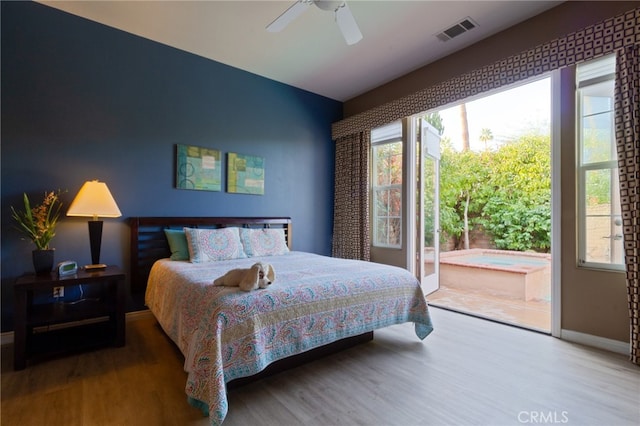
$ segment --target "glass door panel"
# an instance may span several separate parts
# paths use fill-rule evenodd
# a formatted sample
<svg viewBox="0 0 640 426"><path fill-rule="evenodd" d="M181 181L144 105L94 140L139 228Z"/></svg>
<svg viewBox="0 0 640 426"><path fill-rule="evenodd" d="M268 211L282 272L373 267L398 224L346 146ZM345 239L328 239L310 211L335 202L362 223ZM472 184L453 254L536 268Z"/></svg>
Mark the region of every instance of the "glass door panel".
<svg viewBox="0 0 640 426"><path fill-rule="evenodd" d="M420 217L419 224L420 230L419 239L420 276L423 290L426 296L439 288L439 178L440 140L437 130L424 120L420 120L421 135L420 140L420 160L419 164L420 178L420 200L419 207Z"/></svg>

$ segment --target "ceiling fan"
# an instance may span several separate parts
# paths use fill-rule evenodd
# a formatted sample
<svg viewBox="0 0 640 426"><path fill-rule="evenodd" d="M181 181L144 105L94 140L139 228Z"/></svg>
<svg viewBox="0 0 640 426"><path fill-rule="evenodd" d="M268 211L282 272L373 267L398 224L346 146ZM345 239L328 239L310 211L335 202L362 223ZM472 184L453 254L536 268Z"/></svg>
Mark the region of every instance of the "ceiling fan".
<svg viewBox="0 0 640 426"><path fill-rule="evenodd" d="M363 37L355 20L349 8L344 0L339 1L317 0L298 0L276 19L266 27L267 31L272 32L279 32L296 19L312 4L325 11L333 11L335 14L335 20L347 44L352 45L360 41Z"/></svg>

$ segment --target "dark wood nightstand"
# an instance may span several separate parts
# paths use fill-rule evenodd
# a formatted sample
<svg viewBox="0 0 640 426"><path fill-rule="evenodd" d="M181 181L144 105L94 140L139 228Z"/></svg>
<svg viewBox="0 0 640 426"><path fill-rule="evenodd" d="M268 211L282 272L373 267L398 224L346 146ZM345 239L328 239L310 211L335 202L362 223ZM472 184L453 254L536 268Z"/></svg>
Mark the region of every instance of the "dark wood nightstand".
<svg viewBox="0 0 640 426"><path fill-rule="evenodd" d="M17 279L14 286L15 305L14 346L14 370L25 369L27 359L43 354L53 355L75 349L81 349L108 344L116 346L125 346L125 275L117 266L109 266L105 269L91 272L80 270L74 275L59 277L56 272L48 275L26 275ZM59 302L40 304L33 304L33 297L35 292L48 292L53 295L54 287L76 286L81 284L92 296L70 303Z"/></svg>

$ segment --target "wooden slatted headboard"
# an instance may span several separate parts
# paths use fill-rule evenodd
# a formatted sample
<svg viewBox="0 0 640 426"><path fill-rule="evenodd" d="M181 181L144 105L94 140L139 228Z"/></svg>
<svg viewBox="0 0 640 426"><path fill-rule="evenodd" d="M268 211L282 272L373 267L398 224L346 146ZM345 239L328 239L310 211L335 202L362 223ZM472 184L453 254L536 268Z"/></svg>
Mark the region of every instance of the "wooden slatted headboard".
<svg viewBox="0 0 640 426"><path fill-rule="evenodd" d="M170 252L167 240L164 233L164 229L182 229L183 227L202 228L243 227L259 228L263 227L276 228L283 228L288 247L292 250L292 228L291 219L287 217L268 217L264 218L254 217L133 217L128 220L131 228L130 268L131 288L134 293L145 289L151 267L156 260L169 257Z"/></svg>

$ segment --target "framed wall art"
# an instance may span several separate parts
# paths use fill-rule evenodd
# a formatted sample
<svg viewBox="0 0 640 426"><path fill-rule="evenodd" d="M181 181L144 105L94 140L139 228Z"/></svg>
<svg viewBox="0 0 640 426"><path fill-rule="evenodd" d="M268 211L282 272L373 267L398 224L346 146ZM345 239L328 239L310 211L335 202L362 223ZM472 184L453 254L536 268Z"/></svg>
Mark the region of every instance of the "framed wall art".
<svg viewBox="0 0 640 426"><path fill-rule="evenodd" d="M183 189L201 190L210 191L221 191L221 154L219 150L194 146L177 144L176 147L176 188Z"/></svg>
<svg viewBox="0 0 640 426"><path fill-rule="evenodd" d="M244 155L231 152L227 154L227 192L232 193L262 195L264 194L264 185L265 161L263 157Z"/></svg>

